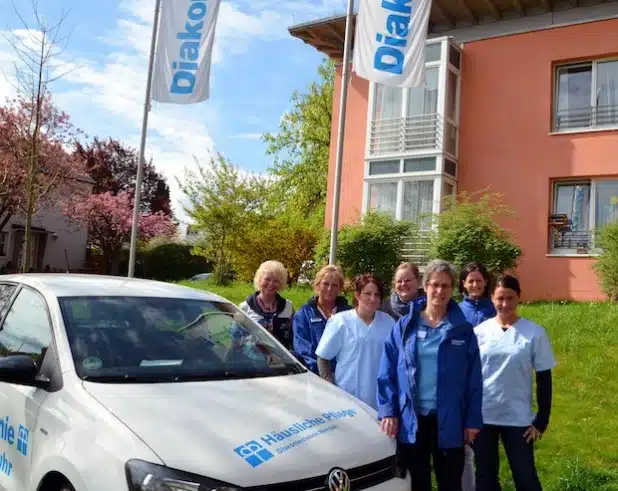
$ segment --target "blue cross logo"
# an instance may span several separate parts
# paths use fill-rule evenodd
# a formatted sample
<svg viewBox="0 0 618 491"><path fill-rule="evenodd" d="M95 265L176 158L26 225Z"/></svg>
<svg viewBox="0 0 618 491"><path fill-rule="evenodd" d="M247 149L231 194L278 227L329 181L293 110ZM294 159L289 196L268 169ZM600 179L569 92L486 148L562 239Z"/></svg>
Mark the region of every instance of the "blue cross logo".
<svg viewBox="0 0 618 491"><path fill-rule="evenodd" d="M261 444L254 440L253 440L234 449L234 451L250 465L255 468L274 457L274 454L262 446Z"/></svg>
<svg viewBox="0 0 618 491"><path fill-rule="evenodd" d="M29 431L27 428L22 425L19 425L18 434L17 444L17 448L18 452L19 452L25 456L27 456L28 449Z"/></svg>

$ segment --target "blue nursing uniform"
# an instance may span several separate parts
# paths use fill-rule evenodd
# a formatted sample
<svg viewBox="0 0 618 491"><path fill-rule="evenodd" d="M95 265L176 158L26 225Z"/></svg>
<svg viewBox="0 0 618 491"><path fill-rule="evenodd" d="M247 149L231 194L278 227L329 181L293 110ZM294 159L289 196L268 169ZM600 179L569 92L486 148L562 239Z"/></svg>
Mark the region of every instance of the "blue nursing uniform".
<svg viewBox="0 0 618 491"><path fill-rule="evenodd" d="M318 357L328 360L336 360L334 379L336 385L377 410L377 375L385 342L395 324L395 320L387 314L380 311L376 312L374 319L368 326L358 315L355 309L335 314L329 319L316 351Z"/></svg>

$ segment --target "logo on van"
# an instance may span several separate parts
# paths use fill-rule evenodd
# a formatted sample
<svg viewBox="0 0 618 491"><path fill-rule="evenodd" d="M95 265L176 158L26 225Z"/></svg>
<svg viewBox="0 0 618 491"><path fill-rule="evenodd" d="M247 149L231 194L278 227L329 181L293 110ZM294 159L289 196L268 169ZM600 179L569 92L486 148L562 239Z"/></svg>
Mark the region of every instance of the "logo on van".
<svg viewBox="0 0 618 491"><path fill-rule="evenodd" d="M254 468L259 466L271 459L277 454L282 454L318 436L338 428L336 422L346 418L352 418L356 416L356 412L353 408L340 411L323 413L318 417L297 422L281 430L268 433L259 438L234 448L234 452Z"/></svg>

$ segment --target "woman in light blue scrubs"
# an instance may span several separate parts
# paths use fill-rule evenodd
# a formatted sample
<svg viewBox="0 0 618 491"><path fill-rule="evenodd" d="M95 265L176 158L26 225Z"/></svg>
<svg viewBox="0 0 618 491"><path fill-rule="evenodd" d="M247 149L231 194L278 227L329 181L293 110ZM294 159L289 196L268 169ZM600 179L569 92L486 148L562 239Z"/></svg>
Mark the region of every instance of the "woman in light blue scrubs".
<svg viewBox="0 0 618 491"><path fill-rule="evenodd" d="M394 319L384 312L378 311L383 297L383 286L372 274L364 274L355 279L354 309L335 314L329 320L316 350L319 374L376 410L377 374L385 342L395 324ZM331 370L331 360L337 361L334 375Z"/></svg>
<svg viewBox="0 0 618 491"><path fill-rule="evenodd" d="M484 425L473 446L476 460L476 491L500 491L499 474L499 443L501 439L511 469L516 491L541 491L541 485L536 470L534 456L534 444L542 435L548 426L552 399L552 369L556 364L549 339L544 328L519 315L517 309L521 293L519 281L513 276L505 275L497 278L492 297L498 315L476 326L475 331L479 346L483 378L483 396L482 409ZM533 413L533 378L536 378L537 414Z"/></svg>
<svg viewBox="0 0 618 491"><path fill-rule="evenodd" d="M463 296L463 300L458 304L470 324L475 327L486 320L495 316L496 312L493 304L491 300L490 290L491 286L490 283L491 277L484 265L478 262L469 262L461 271L459 288L460 292ZM462 478L462 491L475 491L475 480L474 453L470 445L465 445L465 461L464 470Z"/></svg>

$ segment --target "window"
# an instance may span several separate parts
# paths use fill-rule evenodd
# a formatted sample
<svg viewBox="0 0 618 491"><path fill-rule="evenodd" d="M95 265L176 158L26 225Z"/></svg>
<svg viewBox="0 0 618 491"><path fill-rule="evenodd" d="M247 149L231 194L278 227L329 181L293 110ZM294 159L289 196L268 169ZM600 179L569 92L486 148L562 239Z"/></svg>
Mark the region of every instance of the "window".
<svg viewBox="0 0 618 491"><path fill-rule="evenodd" d="M24 288L20 292L12 305L0 330L0 356L23 355L29 355L40 365L44 355L52 340L52 330L49 319L46 305L42 297L28 288ZM3 294L6 298L7 291Z"/></svg>
<svg viewBox="0 0 618 491"><path fill-rule="evenodd" d="M417 224L421 230L426 231L430 229L431 225L431 214L433 210L433 194L434 180L418 180L416 181L405 181L403 191L403 210L402 219L410 221Z"/></svg>
<svg viewBox="0 0 618 491"><path fill-rule="evenodd" d="M375 211L389 214L394 219L396 219L398 186L397 182L389 182L385 183L373 183L369 185L369 208Z"/></svg>
<svg viewBox="0 0 618 491"><path fill-rule="evenodd" d="M556 93L554 127L556 131L618 125L618 60L603 60L556 67Z"/></svg>
<svg viewBox="0 0 618 491"><path fill-rule="evenodd" d="M431 230L431 216L428 216L433 212L434 198L434 184L435 178L417 179L403 177L399 179L386 182L368 182L367 209L387 214L394 219L411 221L417 224L423 230Z"/></svg>
<svg viewBox="0 0 618 491"><path fill-rule="evenodd" d="M565 182L556 182L554 188L552 225L550 225L552 250L564 250L565 252L588 253L594 248L594 241L596 233L604 226L618 220L618 179L611 180L588 180Z"/></svg>
<svg viewBox="0 0 618 491"><path fill-rule="evenodd" d="M390 160L386 161L377 161L369 163L369 175L374 175L395 174L400 172L400 160Z"/></svg>
<svg viewBox="0 0 618 491"><path fill-rule="evenodd" d="M160 298L109 296L93 297L60 297L59 302L71 351L78 376L94 382L176 382L264 377L302 372L298 363L274 343L267 333L229 303L179 298Z"/></svg>
<svg viewBox="0 0 618 491"><path fill-rule="evenodd" d="M412 158L404 160L404 172L430 172L436 170L436 157L424 157L422 158Z"/></svg>
<svg viewBox="0 0 618 491"><path fill-rule="evenodd" d="M14 292L16 288L14 285L4 284L0 284L0 319L2 319L8 310L10 306L10 302Z"/></svg>
<svg viewBox="0 0 618 491"><path fill-rule="evenodd" d="M0 256L7 256L7 247L6 249L7 241L7 232L0 232Z"/></svg>

